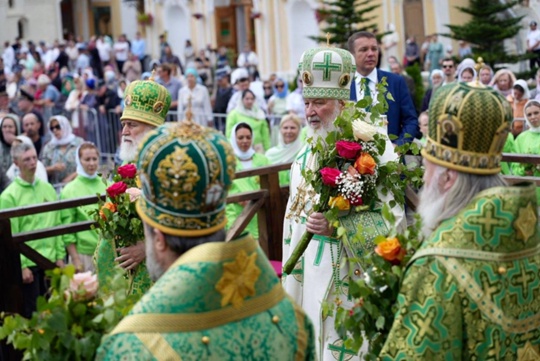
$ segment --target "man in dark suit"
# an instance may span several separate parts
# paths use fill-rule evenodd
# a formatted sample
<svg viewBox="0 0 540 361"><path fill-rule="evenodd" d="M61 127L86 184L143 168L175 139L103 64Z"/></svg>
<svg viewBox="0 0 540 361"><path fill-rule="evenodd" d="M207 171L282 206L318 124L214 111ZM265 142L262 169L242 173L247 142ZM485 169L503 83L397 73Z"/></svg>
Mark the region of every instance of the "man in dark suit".
<svg viewBox="0 0 540 361"><path fill-rule="evenodd" d="M371 96L373 99L376 95L376 85L384 76L388 84L387 88L389 92L393 97L394 101L389 100L389 108L387 113L388 127L388 133L398 137L391 141L397 145L401 145L406 142L410 142L416 137L420 135L417 114L406 84L403 78L397 75L376 68L379 49L375 35L369 32L362 32L353 33L348 41L348 47L355 59L356 67L356 74L355 79L352 83L350 96L352 100L356 101L364 96Z"/></svg>

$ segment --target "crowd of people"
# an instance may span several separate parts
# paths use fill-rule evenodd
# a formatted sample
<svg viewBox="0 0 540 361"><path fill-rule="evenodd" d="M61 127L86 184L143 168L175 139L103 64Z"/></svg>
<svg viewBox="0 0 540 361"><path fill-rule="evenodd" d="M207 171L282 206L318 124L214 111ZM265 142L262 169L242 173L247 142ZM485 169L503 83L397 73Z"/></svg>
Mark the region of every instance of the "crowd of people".
<svg viewBox="0 0 540 361"><path fill-rule="evenodd" d="M491 339L467 340L464 326L490 328L502 334L508 330L493 319L480 316L471 303L479 298L464 291L459 294L467 303L456 301L461 280L447 280L454 292L441 296L436 277L449 277L458 264L439 260L441 254L432 250L443 241L445 248L458 248L469 283L480 287L493 272L489 253L509 252L508 244L519 239L525 245L534 243L535 251L515 256L513 267L522 272L538 257L538 235L534 229L540 192L532 186L482 194L487 189L505 186L499 173L540 176L537 166L517 164L499 165L501 151L540 155L540 93L540 70L536 73L537 89L531 91L526 81L517 79L509 69L494 70L467 57L471 54L460 48L461 63L448 56L426 53L424 60L412 37L407 41L406 64L424 63L430 69L430 86L418 110L413 101L405 67L391 54L397 42L395 37L384 38L381 45L370 32L357 32L349 38L348 49L314 48L310 57L302 58L293 92L286 79L274 75L262 82L257 69L258 58L248 45L237 57L234 71L225 48L195 51L188 41L182 59L172 51L164 36L160 37L161 60L148 63L144 41L139 34L131 42L122 34L114 44L109 37L55 44L5 43L0 91L0 174L2 178L0 209L102 193L105 186L98 174L104 153L116 153L121 163L137 162L150 187L143 186L138 211L146 227L146 241L115 250L110 240L98 240L95 231L49 238L28 244L60 267L67 260L81 270L96 270L102 283L117 264L128 270L148 261L148 272L139 275L136 292L149 293L99 349L102 360L131 356L152 358L160 350L143 347L149 343L162 342L158 326L150 332L139 321L149 314L184 313L188 304L170 305L164 299L184 302L209 301L196 312L221 311L230 302L235 308L248 300L273 294L274 302L233 317L235 321L246 323L246 332L265 331L256 350L242 346L240 354L248 355L271 343L273 352L288 360L293 353L300 359L330 359L341 340L334 328L334 317L323 313L323 303L337 296L328 291L333 287L335 268L347 256L323 214L310 210L312 194L303 180L303 171L317 163L310 151L311 140L324 136L348 100L376 99L379 83L385 79L392 98L387 113L387 148L397 157L391 146L415 141L422 143L426 172L419 213L425 221L426 251L407 272L397 320L382 354L383 359L427 359L439 352L450 358L484 352ZM310 245L295 275L285 275L281 288L258 244L257 217L246 228L250 236L219 247L223 258L184 258L184 263L198 262L212 274L236 261L250 276L238 273L242 282L257 273L248 290L224 297L226 281L194 279L203 291L205 282L213 286L204 293L183 294L194 286L181 278L193 271L180 262L187 251L225 240L223 229L231 226L246 204L224 204L229 186L231 194L259 189L258 178L223 179L219 201L211 202L201 192L193 196L200 218L185 218L184 205L154 195L173 183L152 178L165 157L190 144L203 155L196 162L208 172L220 167L222 173L293 161L292 171L279 173L280 185L291 184L289 210L295 198L304 198L299 220L284 220L284 262L306 229L320 245ZM505 213L508 234L501 246L490 231L470 237L472 245L445 238L445 226L461 234L468 231L467 222L477 222ZM50 212L40 217L19 217L11 220L13 234L91 218L85 211ZM42 268L22 256L25 316L35 310L37 296L44 293L46 284ZM437 327L459 340L447 345L442 337L430 341L414 326L423 311L446 321ZM324 55L341 62L340 77L325 77L315 72L314 62ZM195 138L175 139L170 114L180 121L188 116L197 129ZM197 330L172 327L179 337L168 341L174 352L187 352L184 339ZM202 348L231 325L222 320L206 322L217 329L202 336ZM524 296L516 317L540 313L540 309ZM516 355L526 340L514 335L504 344L508 355ZM430 311L415 292L420 286L424 295L436 294L437 308ZM112 146L98 146L102 129L118 138ZM258 326L262 322L280 324L288 311L292 315L282 329ZM149 150L152 137L163 140L163 153ZM405 220L405 210L397 204L392 210L397 223ZM219 355L230 355L237 347L220 343ZM461 211L470 203L478 205L473 219ZM490 275L472 274L473 266L490 268ZM455 314L462 316L459 331L447 317ZM304 343L294 347L285 341L298 338ZM392 194L379 195L379 202L388 203ZM149 333L144 341L133 336L138 332ZM476 114L479 105L486 104L486 114ZM480 132L478 124L484 116L487 126ZM419 340L404 337L410 333L423 335ZM80 115L92 108L96 117ZM167 177L175 177L174 173L158 169ZM540 289L538 278L533 276L536 285L533 293ZM171 283L182 279L181 286L170 287ZM467 259L469 252L476 252L473 261ZM216 155L200 150L217 149ZM503 308L504 301L490 300ZM381 49L389 56L379 59ZM477 194L490 201L477 200ZM175 216L183 221L170 222ZM152 281L159 281L149 290Z"/></svg>

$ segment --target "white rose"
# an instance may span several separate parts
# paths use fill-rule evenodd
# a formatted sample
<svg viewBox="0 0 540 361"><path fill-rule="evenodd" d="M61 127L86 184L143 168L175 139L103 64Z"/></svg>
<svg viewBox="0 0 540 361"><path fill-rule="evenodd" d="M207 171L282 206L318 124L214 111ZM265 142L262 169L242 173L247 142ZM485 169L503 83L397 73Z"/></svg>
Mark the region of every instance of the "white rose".
<svg viewBox="0 0 540 361"><path fill-rule="evenodd" d="M135 187L131 187L126 190L126 193L129 194L130 200L130 202L134 202L135 201L139 198L141 194L141 190L140 189Z"/></svg>
<svg viewBox="0 0 540 361"><path fill-rule="evenodd" d="M368 142L368 141L372 141L374 140L374 136L377 132L377 129L373 126L359 119L353 121L352 125L353 129L353 133L356 140L360 140Z"/></svg>
<svg viewBox="0 0 540 361"><path fill-rule="evenodd" d="M94 275L90 272L76 273L70 281L69 290L75 300L87 300L93 298L97 292L98 286L97 275Z"/></svg>

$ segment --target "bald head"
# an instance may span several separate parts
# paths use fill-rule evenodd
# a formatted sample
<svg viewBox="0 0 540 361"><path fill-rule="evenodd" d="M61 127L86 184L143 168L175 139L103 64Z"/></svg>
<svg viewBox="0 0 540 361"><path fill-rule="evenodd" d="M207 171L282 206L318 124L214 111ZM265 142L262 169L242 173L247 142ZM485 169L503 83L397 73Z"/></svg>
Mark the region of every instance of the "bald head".
<svg viewBox="0 0 540 361"><path fill-rule="evenodd" d="M41 127L41 124L36 114L32 113L28 113L23 116L23 117L22 121L23 131L28 137L34 141L39 137L39 131Z"/></svg>

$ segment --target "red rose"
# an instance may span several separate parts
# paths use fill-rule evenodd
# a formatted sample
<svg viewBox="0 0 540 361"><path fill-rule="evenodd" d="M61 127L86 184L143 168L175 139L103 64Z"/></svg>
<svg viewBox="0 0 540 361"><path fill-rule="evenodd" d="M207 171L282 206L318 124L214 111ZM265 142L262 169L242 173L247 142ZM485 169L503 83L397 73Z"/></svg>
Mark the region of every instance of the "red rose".
<svg viewBox="0 0 540 361"><path fill-rule="evenodd" d="M356 159L357 154L361 151L362 148L360 144L350 141L345 141L341 140L336 142L336 149L339 156L346 159Z"/></svg>
<svg viewBox="0 0 540 361"><path fill-rule="evenodd" d="M336 185L337 177L341 175L341 171L335 168L326 167L322 169L321 168L320 173L322 177L323 184L327 185L328 186L335 187Z"/></svg>
<svg viewBox="0 0 540 361"><path fill-rule="evenodd" d="M125 193L128 187L127 186L124 182L120 181L115 183L108 187L106 191L109 196L109 197L113 198Z"/></svg>
<svg viewBox="0 0 540 361"><path fill-rule="evenodd" d="M137 167L133 164L127 164L123 166L121 166L117 169L118 173L122 178L126 179L131 179L135 178L137 171Z"/></svg>

